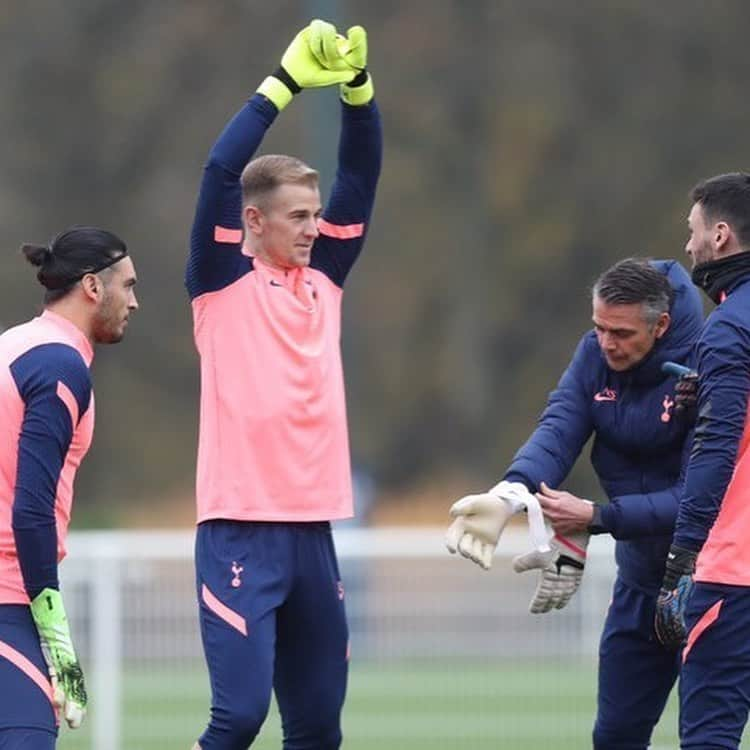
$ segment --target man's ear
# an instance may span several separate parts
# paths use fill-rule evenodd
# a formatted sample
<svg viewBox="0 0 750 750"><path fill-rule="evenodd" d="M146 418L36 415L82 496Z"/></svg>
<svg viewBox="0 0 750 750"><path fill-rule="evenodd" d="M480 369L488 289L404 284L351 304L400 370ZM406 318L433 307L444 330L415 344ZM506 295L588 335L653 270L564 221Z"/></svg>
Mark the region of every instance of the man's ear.
<svg viewBox="0 0 750 750"><path fill-rule="evenodd" d="M660 339L668 330L671 324L671 317L668 312L664 312L660 314L655 327L655 335L656 339Z"/></svg>
<svg viewBox="0 0 750 750"><path fill-rule="evenodd" d="M716 250L720 256L724 251L729 249L728 247L732 235L732 231L729 225L723 221L718 221L714 227L713 234Z"/></svg>
<svg viewBox="0 0 750 750"><path fill-rule="evenodd" d="M81 284L84 295L93 302L98 302L100 298L102 289L102 282L96 274L88 273L81 278Z"/></svg>
<svg viewBox="0 0 750 750"><path fill-rule="evenodd" d="M244 209L244 222L248 232L257 235L262 234L264 223L264 216L260 208L254 205L247 205Z"/></svg>

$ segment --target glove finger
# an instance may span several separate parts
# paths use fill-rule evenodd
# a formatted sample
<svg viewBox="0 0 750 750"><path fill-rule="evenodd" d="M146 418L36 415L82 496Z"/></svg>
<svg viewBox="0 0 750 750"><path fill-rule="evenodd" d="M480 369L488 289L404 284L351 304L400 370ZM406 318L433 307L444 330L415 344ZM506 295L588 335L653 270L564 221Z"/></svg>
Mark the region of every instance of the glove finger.
<svg viewBox="0 0 750 750"><path fill-rule="evenodd" d="M487 570L491 569L495 546L490 544L484 544L482 547L480 564L483 569Z"/></svg>
<svg viewBox="0 0 750 750"><path fill-rule="evenodd" d="M458 552L464 557L471 560L474 539L471 534L464 532L459 540L458 547Z"/></svg>
<svg viewBox="0 0 750 750"><path fill-rule="evenodd" d="M362 26L353 26L347 30L348 51L344 56L347 63L358 70L363 70L367 64L367 55L368 51L367 42L367 34L365 30Z"/></svg>
<svg viewBox="0 0 750 750"><path fill-rule="evenodd" d="M541 614L549 612L549 601L545 598L540 598L535 596L530 603L529 608L530 613L535 614Z"/></svg>
<svg viewBox="0 0 750 750"><path fill-rule="evenodd" d="M457 553L460 539L464 532L463 523L462 519L458 518L449 527L445 535L445 543L448 550L453 554Z"/></svg>
<svg viewBox="0 0 750 750"><path fill-rule="evenodd" d="M567 605L570 600L572 596L573 592L570 588L565 588L560 591L554 605L556 609L563 609Z"/></svg>
<svg viewBox="0 0 750 750"><path fill-rule="evenodd" d="M322 46L324 58L324 66L330 69L341 69L346 67L346 63L339 50L338 36L334 27L331 27L331 29L326 31L321 37Z"/></svg>
<svg viewBox="0 0 750 750"><path fill-rule="evenodd" d="M68 725L72 729L76 729L80 727L83 721L85 714L85 709L84 709L73 701L67 701L65 708L65 719Z"/></svg>
<svg viewBox="0 0 750 750"><path fill-rule="evenodd" d="M557 576L549 571L543 570L540 574L536 591L529 610L534 614L546 613L555 607L558 600L558 592L557 588L558 584Z"/></svg>
<svg viewBox="0 0 750 750"><path fill-rule="evenodd" d="M480 539L476 537L472 537L473 542L472 540L470 559L477 564L481 566L482 564L482 557L483 543Z"/></svg>
<svg viewBox="0 0 750 750"><path fill-rule="evenodd" d="M326 28L331 25L319 19L315 19L310 23L307 39L308 47L310 51L320 65L325 67L326 65L324 50L324 43L323 38L326 32Z"/></svg>
<svg viewBox="0 0 750 750"><path fill-rule="evenodd" d="M535 593L530 603L529 610L532 614L541 614L546 613L552 608L551 600L549 594L545 592L540 584Z"/></svg>
<svg viewBox="0 0 750 750"><path fill-rule="evenodd" d="M657 639L662 645L666 645L665 639L665 635L662 630L662 626L661 619L657 610L654 622L654 628Z"/></svg>
<svg viewBox="0 0 750 750"><path fill-rule="evenodd" d="M335 72L348 72L352 70L351 66L345 61L341 51L342 43L348 50L348 45L345 38L338 34L335 27L331 24L323 21L318 21L311 25L310 50L319 64L328 70Z"/></svg>

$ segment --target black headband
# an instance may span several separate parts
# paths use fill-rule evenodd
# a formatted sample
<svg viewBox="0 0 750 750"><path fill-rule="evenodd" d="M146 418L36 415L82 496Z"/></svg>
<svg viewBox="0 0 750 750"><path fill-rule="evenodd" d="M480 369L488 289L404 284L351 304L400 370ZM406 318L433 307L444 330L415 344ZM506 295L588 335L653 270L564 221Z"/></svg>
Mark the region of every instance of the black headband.
<svg viewBox="0 0 750 750"><path fill-rule="evenodd" d="M82 279L85 275L98 273L115 264L128 255L127 250L123 249L117 251L114 255L106 259L102 262L85 270L74 277L57 280L46 280L45 287L50 290L63 289ZM47 259L54 257L54 253L50 251Z"/></svg>

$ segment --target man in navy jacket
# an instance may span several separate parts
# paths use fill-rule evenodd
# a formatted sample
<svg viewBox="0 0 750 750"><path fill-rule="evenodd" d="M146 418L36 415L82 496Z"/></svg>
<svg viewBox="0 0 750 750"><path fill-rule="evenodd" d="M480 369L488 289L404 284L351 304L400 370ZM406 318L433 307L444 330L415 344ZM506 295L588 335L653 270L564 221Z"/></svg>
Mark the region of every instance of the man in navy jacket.
<svg viewBox="0 0 750 750"><path fill-rule="evenodd" d="M616 540L618 574L600 645L598 707L592 742L597 749L645 750L680 668L674 651L663 647L654 637L653 624L655 605L678 508L681 465L689 450L690 424L674 415L674 377L661 370L667 360L692 365L692 350L702 325L702 305L686 271L677 262L628 259L605 271L593 288L593 330L584 335L529 440L521 447L501 481L489 493L469 496L457 502L450 511L455 519L448 535L448 547L481 564L488 562L508 517L522 507L533 507L536 497L555 532L547 552L534 551L513 561L516 571L540 568L540 582L530 609L542 613L565 605L580 584L589 534L610 533ZM610 502L600 506L556 488L563 482L593 432L591 462Z"/></svg>
<svg viewBox="0 0 750 750"><path fill-rule="evenodd" d="M683 647L680 686L680 747L686 749L739 748L750 709L750 546L747 539L750 528L750 438L748 406L750 395L750 173L728 173L701 181L691 190L692 205L688 218L689 237L685 249L693 264L692 279L717 306L707 320L696 346L696 368L698 373L697 414L694 439L681 496L672 545L668 554L662 591L657 604L656 633L668 647Z"/></svg>

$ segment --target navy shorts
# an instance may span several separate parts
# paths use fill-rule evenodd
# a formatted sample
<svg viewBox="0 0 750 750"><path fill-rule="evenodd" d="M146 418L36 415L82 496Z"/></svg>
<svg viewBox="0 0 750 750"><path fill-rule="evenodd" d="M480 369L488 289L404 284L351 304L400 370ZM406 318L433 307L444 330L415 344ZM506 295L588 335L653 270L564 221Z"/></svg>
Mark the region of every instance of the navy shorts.
<svg viewBox="0 0 750 750"><path fill-rule="evenodd" d="M28 605L5 604L0 606L0 697L0 750L46 750L54 747L57 734L57 719L51 700L51 691L46 663L42 654L39 638Z"/></svg>
<svg viewBox="0 0 750 750"><path fill-rule="evenodd" d="M680 681L680 735L682 748L706 750L722 749L733 750L739 747L743 729L747 721L750 704L750 588L700 583L695 584L687 605L685 616L689 639L683 653L683 663Z"/></svg>
<svg viewBox="0 0 750 750"><path fill-rule="evenodd" d="M211 684L212 699L210 724L200 739L201 750L245 750L257 735L268 711L272 688L276 696L282 719L285 750L334 750L341 745L340 715L345 696L348 667L348 637L343 592L329 523L278 523L213 520L198 525L195 554L201 633Z"/></svg>

